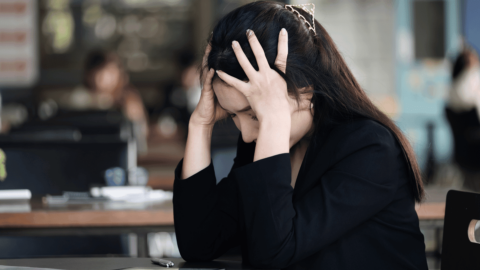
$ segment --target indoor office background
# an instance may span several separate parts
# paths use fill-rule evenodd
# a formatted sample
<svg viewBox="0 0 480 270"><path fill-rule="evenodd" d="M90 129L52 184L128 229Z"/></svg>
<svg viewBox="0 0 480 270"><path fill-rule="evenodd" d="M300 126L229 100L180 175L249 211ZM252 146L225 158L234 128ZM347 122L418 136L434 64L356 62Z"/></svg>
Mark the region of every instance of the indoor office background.
<svg viewBox="0 0 480 270"><path fill-rule="evenodd" d="M0 171L0 190L29 189L32 195L30 202L0 201L0 258L70 256L179 256L172 227L171 196L175 166L183 155L189 116L194 109L200 93L197 68L202 56L207 37L218 19L235 8L252 1L228 0L0 0L0 71L1 117L0 156L6 176ZM479 16L480 0L289 0L280 2L291 4L315 3L315 17L331 35L355 76L376 105L398 124L413 145L427 185L427 203L436 206L444 204L447 189L464 189L462 169L453 159L455 140L445 113L445 106L452 80L453 61L465 47L478 52L480 47ZM85 233L77 228L86 225L60 222L53 225L52 230L39 230L33 218L29 224L17 225L12 220L37 211L76 215L79 209L83 211L105 211L109 214L121 211L127 216L150 211L162 211L170 215L168 221L151 220L135 223L138 228L130 229L128 222L93 224L91 230ZM218 179L226 175L233 163L238 132L231 121L225 121L215 126L212 144L212 156ZM128 185L168 191L141 202L134 199L115 203L83 198L92 188L106 185ZM426 249L431 269L440 269L442 217L427 214L420 215L420 224L426 239ZM108 94L94 93L88 89L96 75L102 76L105 85L122 86L127 92ZM99 75L95 65L104 60L112 68ZM120 228L117 234L103 235L102 228ZM62 228L62 233L49 233L57 227ZM114 178L107 179L108 169ZM63 196L66 201L53 201Z"/></svg>

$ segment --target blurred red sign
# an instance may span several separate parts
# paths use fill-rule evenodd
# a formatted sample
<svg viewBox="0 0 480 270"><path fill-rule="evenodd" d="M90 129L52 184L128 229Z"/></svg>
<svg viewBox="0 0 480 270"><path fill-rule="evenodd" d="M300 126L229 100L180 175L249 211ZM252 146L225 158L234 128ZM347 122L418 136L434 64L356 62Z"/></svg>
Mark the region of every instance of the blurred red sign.
<svg viewBox="0 0 480 270"><path fill-rule="evenodd" d="M37 34L38 30L37 11L38 13L37 4L41 1L37 0L0 0L0 87L8 86L11 87L23 87L33 85L37 79L38 73L38 69Z"/></svg>
<svg viewBox="0 0 480 270"><path fill-rule="evenodd" d="M0 31L0 43L24 43L26 39L27 35L26 31L18 31L12 32Z"/></svg>
<svg viewBox="0 0 480 270"><path fill-rule="evenodd" d="M0 60L0 72L10 72L24 72L26 69L27 65L27 61L23 60Z"/></svg>
<svg viewBox="0 0 480 270"><path fill-rule="evenodd" d="M28 5L24 2L19 2L17 3L0 3L0 14L7 14L22 15L25 13L27 6Z"/></svg>

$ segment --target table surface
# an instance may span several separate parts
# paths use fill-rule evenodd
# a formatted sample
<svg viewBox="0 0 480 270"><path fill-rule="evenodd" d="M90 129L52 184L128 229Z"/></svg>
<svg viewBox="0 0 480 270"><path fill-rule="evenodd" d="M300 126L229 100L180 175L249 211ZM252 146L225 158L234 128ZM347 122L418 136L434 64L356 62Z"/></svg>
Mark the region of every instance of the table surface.
<svg viewBox="0 0 480 270"><path fill-rule="evenodd" d="M35 198L27 202L0 202L0 211L4 208L7 212L0 212L0 228L25 228L80 227L104 227L121 226L125 227L134 226L169 226L173 225L173 206L171 200L152 203L101 202L77 204L67 204L49 205L42 203L41 198Z"/></svg>
<svg viewBox="0 0 480 270"><path fill-rule="evenodd" d="M153 264L152 264L150 259L144 258L124 258L120 257L98 258L53 258L31 259L10 259L0 260L0 265L15 266L34 267L71 270L106 270L123 269L131 267L146 267L149 269L167 269ZM251 269L244 266L239 262L227 261L217 261L201 263L189 263L177 258L169 258L175 263L175 267L182 268L209 268L232 269Z"/></svg>
<svg viewBox="0 0 480 270"><path fill-rule="evenodd" d="M453 188L439 187L429 187L425 189L426 196L425 197L425 201L420 204L416 204L416 209L418 216L420 220L443 220L445 213L445 206L446 196L448 191Z"/></svg>
<svg viewBox="0 0 480 270"><path fill-rule="evenodd" d="M83 204L69 204L49 205L42 203L41 198L35 198L27 202L19 203L7 202L0 202L0 228L46 228L69 227L116 227L151 226L172 226L174 221L173 218L173 205L171 201L165 201L154 203L99 202ZM430 188L426 190L426 201L416 206L416 209L420 220L440 220L444 218L445 206L445 199L449 188ZM8 212L1 212L3 208Z"/></svg>

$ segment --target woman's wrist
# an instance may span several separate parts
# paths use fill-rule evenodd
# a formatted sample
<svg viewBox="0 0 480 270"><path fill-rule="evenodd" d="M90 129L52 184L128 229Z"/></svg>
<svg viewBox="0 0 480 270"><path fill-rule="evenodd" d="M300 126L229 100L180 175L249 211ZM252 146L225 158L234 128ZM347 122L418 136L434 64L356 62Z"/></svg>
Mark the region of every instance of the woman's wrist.
<svg viewBox="0 0 480 270"><path fill-rule="evenodd" d="M197 124L190 122L189 125L188 134L185 152L182 174L182 179L186 179L190 177L205 168L210 164L211 160L210 150L213 127L213 125L207 125Z"/></svg>
<svg viewBox="0 0 480 270"><path fill-rule="evenodd" d="M201 117L198 117L195 112L191 115L189 122L189 128L192 126L196 127L209 128L213 128L214 123L215 122L210 119L205 119Z"/></svg>
<svg viewBox="0 0 480 270"><path fill-rule="evenodd" d="M257 140L256 148L255 152L254 161L257 161L269 157L276 155L285 153L289 153L290 145L291 116L286 114L283 118L279 118L275 117L263 119L260 124L259 133Z"/></svg>
<svg viewBox="0 0 480 270"><path fill-rule="evenodd" d="M213 129L213 125L199 124L194 123L190 122L188 128L188 136L187 140L198 142L202 142L202 144L206 144L210 145L211 144L211 140Z"/></svg>
<svg viewBox="0 0 480 270"><path fill-rule="evenodd" d="M205 132L210 133L214 130L213 129L214 124L210 124L194 122L195 121L189 121L188 129L189 133L192 131Z"/></svg>
<svg viewBox="0 0 480 270"><path fill-rule="evenodd" d="M260 117L258 117L261 130L263 126L266 130L272 129L279 130L288 130L288 134L290 133L291 121L291 115L288 111L287 113L279 113L271 114Z"/></svg>

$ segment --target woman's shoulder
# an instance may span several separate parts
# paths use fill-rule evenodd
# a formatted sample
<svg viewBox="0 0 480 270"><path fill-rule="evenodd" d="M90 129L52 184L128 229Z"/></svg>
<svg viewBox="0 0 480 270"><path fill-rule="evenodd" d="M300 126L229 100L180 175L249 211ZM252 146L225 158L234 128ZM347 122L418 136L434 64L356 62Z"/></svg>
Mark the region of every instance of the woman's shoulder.
<svg viewBox="0 0 480 270"><path fill-rule="evenodd" d="M391 142L394 141L394 135L392 131L388 128L382 124L374 120L365 118L357 119L342 123L336 125L331 128L331 133L329 137L338 138L343 138L348 137L352 139L356 138L366 140L373 140L378 139L387 140Z"/></svg>
<svg viewBox="0 0 480 270"><path fill-rule="evenodd" d="M379 122L369 119L363 119L363 118L335 125L331 128L329 133L326 137L324 143L334 148L340 154L346 154L357 151L366 147L374 146L376 150L381 149L387 151L397 152L400 148L396 138L393 132Z"/></svg>

